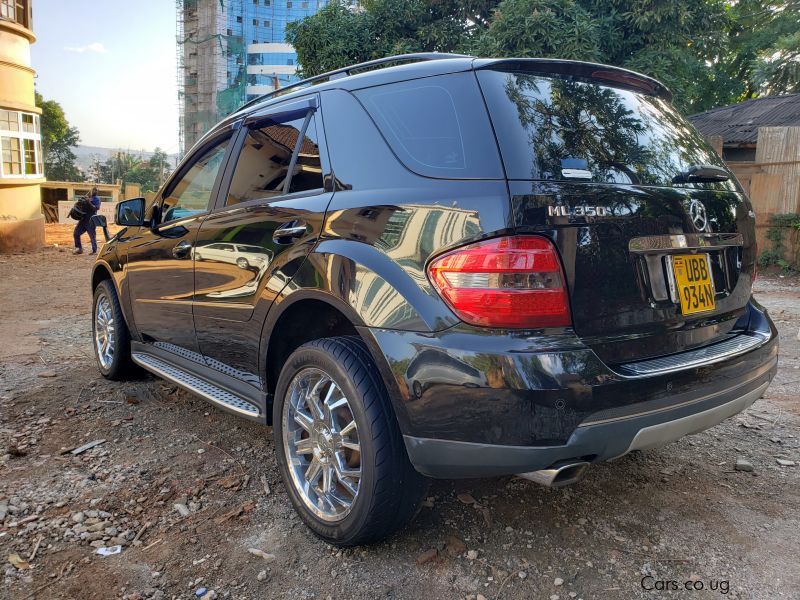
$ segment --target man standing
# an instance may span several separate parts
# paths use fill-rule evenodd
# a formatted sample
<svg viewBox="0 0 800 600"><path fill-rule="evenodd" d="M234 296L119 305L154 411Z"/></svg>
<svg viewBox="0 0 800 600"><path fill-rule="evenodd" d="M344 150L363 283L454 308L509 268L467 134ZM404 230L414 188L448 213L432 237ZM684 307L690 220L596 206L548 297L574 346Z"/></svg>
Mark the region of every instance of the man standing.
<svg viewBox="0 0 800 600"><path fill-rule="evenodd" d="M84 232L88 234L91 244L92 250L90 254L94 255L97 251L96 234L95 224L91 221L91 217L98 211L101 205L101 201L99 197L97 188L93 186L90 199L83 199L86 205L86 209L83 216L76 225L73 233L75 248L72 254L82 254L83 252L81 241L81 236Z"/></svg>

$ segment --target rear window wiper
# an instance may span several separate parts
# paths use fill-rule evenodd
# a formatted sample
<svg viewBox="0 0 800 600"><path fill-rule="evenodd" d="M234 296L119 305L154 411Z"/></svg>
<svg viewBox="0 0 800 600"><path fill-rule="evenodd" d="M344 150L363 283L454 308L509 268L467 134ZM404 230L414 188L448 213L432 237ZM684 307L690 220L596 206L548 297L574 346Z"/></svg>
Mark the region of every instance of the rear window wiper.
<svg viewBox="0 0 800 600"><path fill-rule="evenodd" d="M729 173L724 169L715 165L701 164L691 165L685 170L673 177L673 183L689 183L712 182L720 182L729 180Z"/></svg>

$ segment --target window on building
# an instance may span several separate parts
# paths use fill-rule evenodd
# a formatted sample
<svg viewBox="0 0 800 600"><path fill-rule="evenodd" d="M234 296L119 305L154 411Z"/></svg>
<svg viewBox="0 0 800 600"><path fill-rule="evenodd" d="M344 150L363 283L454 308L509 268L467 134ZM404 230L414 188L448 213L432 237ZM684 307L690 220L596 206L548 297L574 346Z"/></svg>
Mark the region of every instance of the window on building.
<svg viewBox="0 0 800 600"><path fill-rule="evenodd" d="M252 200L273 198L282 195L286 180L290 175L288 170L305 117L285 122L269 121L259 126L254 126L249 130L247 139L238 159L226 203L228 206ZM295 166L291 174L289 193L322 189L323 183L317 135L313 115L301 143Z"/></svg>
<svg viewBox="0 0 800 600"><path fill-rule="evenodd" d="M22 125L23 131L30 133L35 133L36 129L35 125L36 117L32 114L23 113L21 116L22 118Z"/></svg>
<svg viewBox="0 0 800 600"><path fill-rule="evenodd" d="M271 5L271 0L265 0L264 3L264 4L266 7L270 7Z"/></svg>
<svg viewBox="0 0 800 600"><path fill-rule="evenodd" d="M242 16L237 16L236 19L237 23L243 23L243 19Z"/></svg>
<svg viewBox="0 0 800 600"><path fill-rule="evenodd" d="M30 175L35 175L36 173L37 166L35 146L35 140L31 139L23 139L24 156L25 170L25 174Z"/></svg>
<svg viewBox="0 0 800 600"><path fill-rule="evenodd" d="M9 176L20 175L22 167L19 139L10 137L0 137L2 148L2 158L3 176Z"/></svg>
<svg viewBox="0 0 800 600"><path fill-rule="evenodd" d="M287 61L287 65L294 65L294 59L292 58L288 58Z"/></svg>
<svg viewBox="0 0 800 600"><path fill-rule="evenodd" d="M227 36L233 36L233 32L232 29L227 29L226 32Z"/></svg>
<svg viewBox="0 0 800 600"><path fill-rule="evenodd" d="M16 111L0 110L0 130L7 131L19 131L19 113Z"/></svg>
<svg viewBox="0 0 800 600"><path fill-rule="evenodd" d="M288 1L286 5L287 7L287 9L291 9L293 5L294 4L290 1Z"/></svg>
<svg viewBox="0 0 800 600"><path fill-rule="evenodd" d="M263 25L265 28L269 28L271 25L269 20L265 20L263 21Z"/></svg>
<svg viewBox="0 0 800 600"><path fill-rule="evenodd" d="M254 39L252 41L253 44L257 44L258 42L258 40Z"/></svg>
<svg viewBox="0 0 800 600"><path fill-rule="evenodd" d="M28 0L0 0L0 18L13 21L25 27L29 27L28 20Z"/></svg>
<svg viewBox="0 0 800 600"><path fill-rule="evenodd" d="M259 22L258 19L254 19L253 18L252 23L254 26L258 26Z"/></svg>
<svg viewBox="0 0 800 600"><path fill-rule="evenodd" d="M43 158L41 149L40 120L38 115L23 112L0 109L0 131L2 131L2 168L0 168L0 176L9 177L32 176L41 176L43 172L42 164Z"/></svg>

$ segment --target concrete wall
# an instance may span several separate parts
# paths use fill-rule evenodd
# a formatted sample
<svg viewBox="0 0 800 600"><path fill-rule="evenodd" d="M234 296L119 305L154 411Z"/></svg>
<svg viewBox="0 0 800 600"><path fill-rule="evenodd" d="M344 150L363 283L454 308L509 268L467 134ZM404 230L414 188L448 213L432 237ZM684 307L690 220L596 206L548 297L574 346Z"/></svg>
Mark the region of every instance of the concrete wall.
<svg viewBox="0 0 800 600"><path fill-rule="evenodd" d="M77 223L73 219L69 218L69 213L74 204L74 201L58 201L58 223L65 224L73 224ZM102 202L98 214L106 216L108 224L114 223L116 211L117 202Z"/></svg>

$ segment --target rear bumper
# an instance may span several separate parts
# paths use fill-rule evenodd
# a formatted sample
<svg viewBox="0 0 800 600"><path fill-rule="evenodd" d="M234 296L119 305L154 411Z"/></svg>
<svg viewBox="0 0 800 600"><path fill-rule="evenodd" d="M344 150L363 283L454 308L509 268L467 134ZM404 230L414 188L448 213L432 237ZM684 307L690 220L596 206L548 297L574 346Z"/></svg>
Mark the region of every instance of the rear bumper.
<svg viewBox="0 0 800 600"><path fill-rule="evenodd" d="M431 477L445 478L486 477L543 470L558 462L580 459L590 463L613 459L632 451L662 446L686 435L699 432L715 425L747 408L765 392L775 370L769 374L763 375L749 385L679 408L663 411L653 414L578 427L565 445L539 447L484 444L403 436L411 462L419 472Z"/></svg>
<svg viewBox="0 0 800 600"><path fill-rule="evenodd" d="M690 362L688 367L640 376L628 376L610 369L588 348L572 337L519 337L457 326L434 335L372 329L364 332L390 391L411 462L422 474L442 478L482 477L527 472L548 468L556 462L578 459L589 462L612 459L634 450L659 446L712 426L748 407L763 394L777 370L777 332L765 312L754 304L749 305L751 332L761 336L760 345L703 363Z"/></svg>

